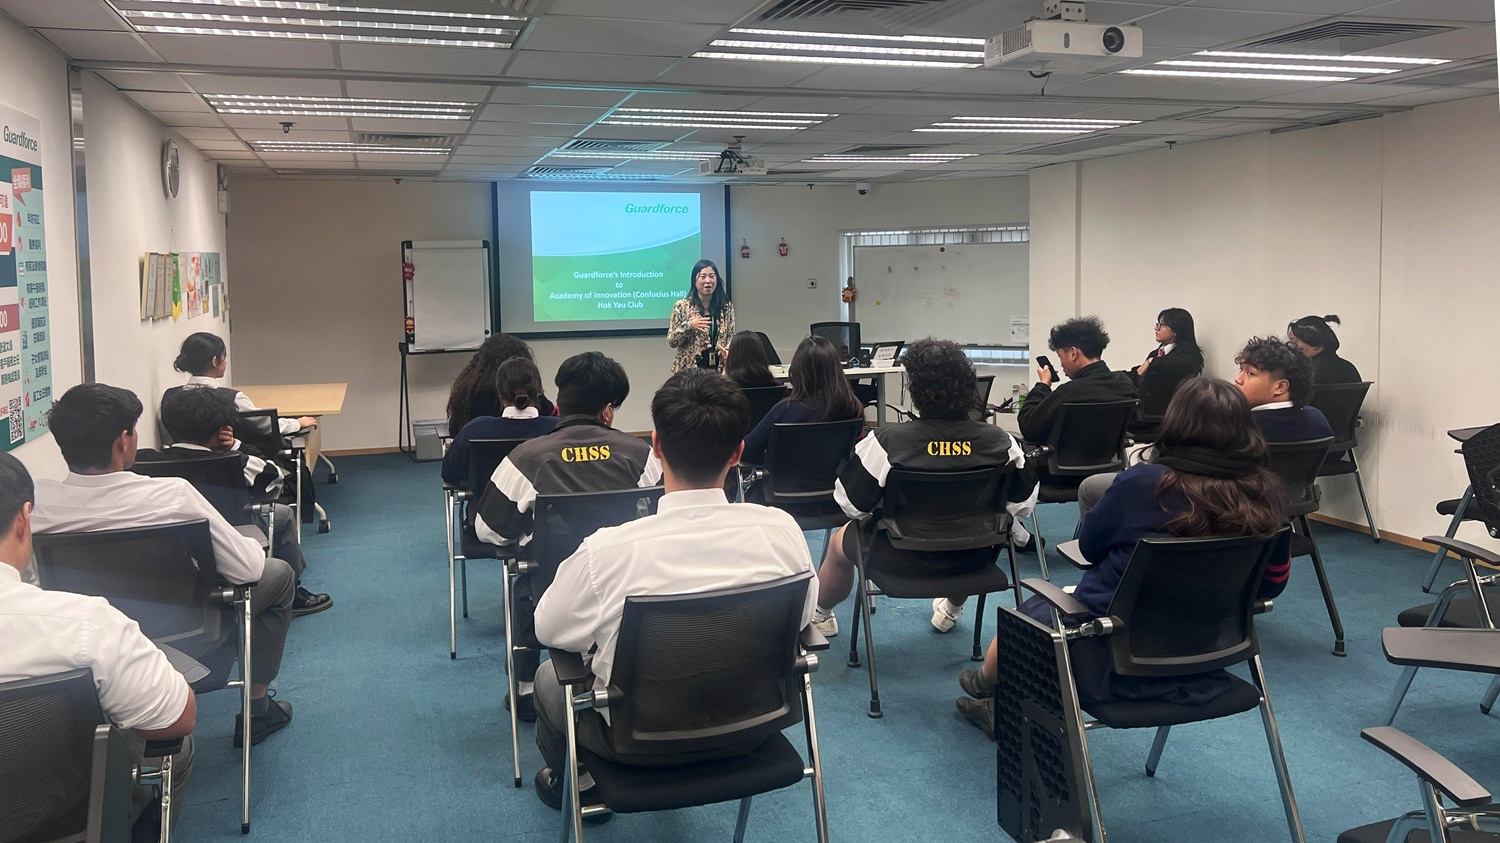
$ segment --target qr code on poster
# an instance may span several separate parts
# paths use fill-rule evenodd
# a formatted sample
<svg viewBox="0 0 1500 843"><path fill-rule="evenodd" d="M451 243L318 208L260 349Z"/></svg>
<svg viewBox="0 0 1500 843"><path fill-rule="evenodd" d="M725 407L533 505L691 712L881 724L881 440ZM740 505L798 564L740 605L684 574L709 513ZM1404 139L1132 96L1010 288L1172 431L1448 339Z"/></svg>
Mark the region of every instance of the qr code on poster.
<svg viewBox="0 0 1500 843"><path fill-rule="evenodd" d="M16 443L24 440L25 435L23 402L21 398L15 398L8 401L9 437L9 442Z"/></svg>

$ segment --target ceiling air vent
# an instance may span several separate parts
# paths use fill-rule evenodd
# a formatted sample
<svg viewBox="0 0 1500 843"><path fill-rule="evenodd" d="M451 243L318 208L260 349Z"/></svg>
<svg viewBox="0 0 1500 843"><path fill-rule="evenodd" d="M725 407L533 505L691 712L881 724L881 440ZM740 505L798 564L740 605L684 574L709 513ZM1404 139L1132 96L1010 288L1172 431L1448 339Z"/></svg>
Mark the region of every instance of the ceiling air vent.
<svg viewBox="0 0 1500 843"><path fill-rule="evenodd" d="M670 145L670 142L613 140L599 139L575 139L558 148L558 151L628 152L645 152L658 151Z"/></svg>
<svg viewBox="0 0 1500 843"><path fill-rule="evenodd" d="M1234 49L1288 52L1326 52L1332 55L1348 55L1372 50L1389 45L1456 30L1457 26L1374 20L1345 20L1326 23L1282 33L1241 45Z"/></svg>
<svg viewBox="0 0 1500 843"><path fill-rule="evenodd" d="M614 168L606 166L570 166L541 165L531 167L526 171L526 175L535 176L578 176L603 174L611 172Z"/></svg>
<svg viewBox="0 0 1500 843"><path fill-rule="evenodd" d="M970 6L976 5L981 0L778 0L760 16L759 22L785 26L803 22L823 24L837 22L843 27L855 27L839 31L877 30L908 33L915 25L950 15Z"/></svg>
<svg viewBox="0 0 1500 843"><path fill-rule="evenodd" d="M447 135L373 133L356 133L355 143L374 145L410 147L427 147L452 149L458 144L457 135Z"/></svg>

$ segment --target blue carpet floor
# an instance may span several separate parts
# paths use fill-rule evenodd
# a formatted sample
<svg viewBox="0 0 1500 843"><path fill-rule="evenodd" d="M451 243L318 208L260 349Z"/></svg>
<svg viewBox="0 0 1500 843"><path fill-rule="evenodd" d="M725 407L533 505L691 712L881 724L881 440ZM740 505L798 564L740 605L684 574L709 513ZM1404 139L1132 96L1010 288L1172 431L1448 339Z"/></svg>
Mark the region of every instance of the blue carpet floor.
<svg viewBox="0 0 1500 843"><path fill-rule="evenodd" d="M503 710L503 640L499 569L490 562L470 565L471 618L459 622L459 659L448 659L446 563L437 466L392 455L339 459L340 484L317 488L334 525L330 535L305 531L309 587L335 596L332 610L295 621L277 693L295 705L295 723L255 749L251 836L266 841L555 841L559 819L531 791L531 775L540 764L532 727L522 724L523 790L512 789L508 721ZM925 602L882 600L875 621L885 719L869 720L866 674L846 667L838 638L813 681L834 840L1006 840L995 823L994 747L954 712L957 672L968 667L972 611L948 637L931 633ZM1288 592L1258 624L1268 679L1309 841L1332 841L1341 830L1419 807L1413 777L1358 737L1359 729L1374 725L1398 671L1382 658L1378 635L1402 608L1426 601L1417 587L1430 556L1352 532L1320 526L1317 531L1348 632L1349 657L1333 658L1328 620L1308 560L1297 560ZM1150 731L1093 733L1091 742L1107 830L1116 842L1286 840L1285 823L1258 715L1175 728L1156 778L1143 775ZM1494 752L1497 724L1476 709L1485 678L1424 670L1395 724L1447 755L1487 786L1500 786L1500 753ZM174 840L239 840L239 765L230 738L237 697L224 691L200 698L197 764ZM586 833L597 841L729 840L735 821L733 804L668 813L624 816ZM756 841L812 840L810 789L804 785L756 799L747 837ZM1043 531L1058 540L1071 536L1076 509L1056 504L1042 508ZM1053 578L1070 583L1077 574L1056 559ZM1036 576L1035 557L1023 557L1023 575ZM821 556L821 534L809 534L815 559ZM838 613L847 627L848 603ZM1453 562L1444 579L1460 574Z"/></svg>

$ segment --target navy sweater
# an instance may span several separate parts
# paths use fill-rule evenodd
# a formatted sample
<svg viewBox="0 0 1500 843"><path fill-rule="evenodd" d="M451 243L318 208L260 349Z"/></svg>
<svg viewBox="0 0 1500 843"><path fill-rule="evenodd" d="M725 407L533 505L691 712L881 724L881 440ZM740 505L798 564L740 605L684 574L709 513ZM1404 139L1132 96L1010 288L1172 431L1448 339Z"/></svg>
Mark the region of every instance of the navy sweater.
<svg viewBox="0 0 1500 843"><path fill-rule="evenodd" d="M744 451L740 462L756 465L763 464L773 425L780 423L806 423L820 421L815 416L814 409L806 402L795 402L788 398L781 401L772 407L752 431L746 434Z"/></svg>
<svg viewBox="0 0 1500 843"><path fill-rule="evenodd" d="M1252 411L1252 417L1268 442L1299 442L1331 437L1333 433L1330 425L1323 413L1315 407L1287 407Z"/></svg>
<svg viewBox="0 0 1500 843"><path fill-rule="evenodd" d="M462 483L468 480L468 459L469 441L476 439L530 439L550 433L560 421L559 417L545 414L533 419L514 419L488 415L477 417L465 425L451 444L443 460L442 477L445 482Z"/></svg>

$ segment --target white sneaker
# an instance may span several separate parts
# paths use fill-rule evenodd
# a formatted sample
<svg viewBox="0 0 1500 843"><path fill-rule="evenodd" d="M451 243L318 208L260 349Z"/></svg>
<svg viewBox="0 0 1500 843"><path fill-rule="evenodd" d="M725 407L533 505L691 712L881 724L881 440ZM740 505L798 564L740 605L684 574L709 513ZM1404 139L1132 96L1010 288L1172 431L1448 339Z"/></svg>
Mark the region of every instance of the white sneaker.
<svg viewBox="0 0 1500 843"><path fill-rule="evenodd" d="M816 630L826 638L831 638L837 636L839 631L837 617L831 612L818 607L813 614L812 624Z"/></svg>
<svg viewBox="0 0 1500 843"><path fill-rule="evenodd" d="M954 605L945 597L935 598L932 604L933 612L931 619L931 625L938 633L946 633L952 630L958 620L962 617L964 608L962 604Z"/></svg>

